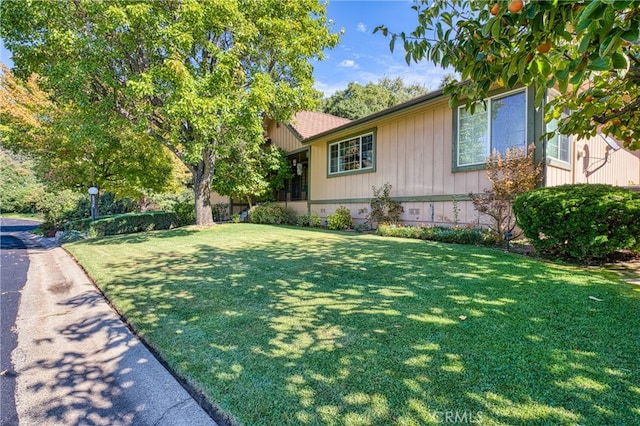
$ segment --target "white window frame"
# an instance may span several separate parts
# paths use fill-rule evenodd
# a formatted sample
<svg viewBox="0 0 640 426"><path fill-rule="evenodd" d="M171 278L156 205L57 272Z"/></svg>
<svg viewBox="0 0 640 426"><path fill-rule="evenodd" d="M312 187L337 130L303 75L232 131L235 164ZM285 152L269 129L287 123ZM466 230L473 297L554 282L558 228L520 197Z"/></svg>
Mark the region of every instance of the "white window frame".
<svg viewBox="0 0 640 426"><path fill-rule="evenodd" d="M460 123L461 111L465 111L465 106L463 105L458 106L456 128L456 167L463 167L483 165L486 160L491 154L493 150L492 143L492 122L491 118L492 104L494 100L505 98L516 94L523 93L525 94L524 122L525 138L524 144L526 149L528 137L528 104L529 106L528 91L526 88L521 88L497 94L489 97L485 100L486 104L486 109L484 113L487 114L487 126L485 148L486 157L481 161L470 163L460 163ZM477 110L474 114L478 114Z"/></svg>
<svg viewBox="0 0 640 426"><path fill-rule="evenodd" d="M328 144L328 162L327 167L328 175L332 176L351 173L355 173L372 170L374 169L374 162L376 146L375 137L373 130L368 132L356 135ZM347 143L355 139L358 139L358 146L359 148L358 155L360 167L356 169L346 170L341 170L341 166L343 166L343 162L341 159L341 144ZM362 139L368 136L371 136L371 145L372 143L371 152L370 165L366 167L362 167L363 156L362 145ZM337 145L337 171L331 171L332 159L332 147Z"/></svg>

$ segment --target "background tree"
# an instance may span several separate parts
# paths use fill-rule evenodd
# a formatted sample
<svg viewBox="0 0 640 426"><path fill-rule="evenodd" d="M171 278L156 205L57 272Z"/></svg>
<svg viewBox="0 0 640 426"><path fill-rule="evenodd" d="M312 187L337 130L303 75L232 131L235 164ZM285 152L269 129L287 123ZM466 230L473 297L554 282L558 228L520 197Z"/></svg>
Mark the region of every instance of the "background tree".
<svg viewBox="0 0 640 426"><path fill-rule="evenodd" d="M364 86L358 83L351 82L346 89L336 92L325 100L322 108L323 112L348 119L355 120L412 99L428 92L427 88L418 84L405 84L402 78L398 77L393 79L385 76L376 83L368 83Z"/></svg>
<svg viewBox="0 0 640 426"><path fill-rule="evenodd" d="M226 159L218 163L213 180L213 188L218 194L229 196L235 199L246 200L251 208L258 201L272 201L273 192L283 188L286 180L292 177L291 167L287 160L285 151L273 145L264 144L251 152L243 152L241 146L236 146Z"/></svg>
<svg viewBox="0 0 640 426"><path fill-rule="evenodd" d="M4 65L0 64L0 144L5 148L34 159L33 171L52 189L72 189L84 193L89 186L97 186L102 193L110 192L120 197L140 198L145 192L166 190L172 182L172 169L178 169L172 165L170 153L149 136L132 131L131 126L122 118L109 111L107 116L99 116L106 112L89 104L82 108L70 101L57 105L51 99L51 95L40 88L38 76L34 74L25 82L19 81Z"/></svg>
<svg viewBox="0 0 640 426"><path fill-rule="evenodd" d="M0 33L13 56L16 71L22 78L37 73L47 78L48 86L60 101L72 100L80 105L91 105L102 112L98 117L109 117L110 110L128 121L135 132L145 132L170 149L192 173L195 196L196 223L203 226L213 223L210 198L211 185L217 160L238 144L260 144L263 139L262 120L265 115L286 123L298 109L313 108L312 68L308 59L322 57L323 49L335 46L339 36L331 33L325 17L325 7L315 0L235 2L223 0L200 2L195 0L134 2L126 0L55 2L32 2L27 8L21 0L3 0L0 4Z"/></svg>
<svg viewBox="0 0 640 426"><path fill-rule="evenodd" d="M565 109L572 111L568 119L562 121L558 129L562 133L586 137L595 135L598 131L611 134L631 149L640 149L640 1L587 0L571 1L544 1L500 0L493 2L477 2L462 0L436 0L414 5L419 24L412 32L392 32L383 25L375 29L390 37L390 47L392 51L397 41L403 42L407 62L427 60L444 67L452 67L466 84L461 85L451 82L445 86L445 93L451 96L451 106L465 98L468 106L485 97L493 86L512 88L520 84L537 86L536 103L541 106L546 88L558 87L561 94L546 105L546 119L559 118Z"/></svg>

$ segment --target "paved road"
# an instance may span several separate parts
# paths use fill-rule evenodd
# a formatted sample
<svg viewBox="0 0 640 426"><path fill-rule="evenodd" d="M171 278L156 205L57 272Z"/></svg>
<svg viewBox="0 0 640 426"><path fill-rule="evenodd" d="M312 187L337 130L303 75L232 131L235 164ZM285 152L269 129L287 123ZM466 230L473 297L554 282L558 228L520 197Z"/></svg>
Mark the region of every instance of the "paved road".
<svg viewBox="0 0 640 426"><path fill-rule="evenodd" d="M25 425L103 425L216 426L215 422L209 416L127 327L109 305L84 272L63 249L7 226L3 231L10 229L17 232L10 234L26 243L27 250L8 247L20 245L14 238L6 238L7 248L2 248L2 289L7 288L7 295L13 294L13 299L7 297L7 305L17 306L17 317L13 323L11 361L2 380L7 382L7 393L2 388L2 426ZM20 273L4 267L21 258ZM6 420L4 405L6 394L13 395L9 386L15 388L15 402L7 400ZM5 250L8 256L12 250L23 257L8 257L5 264ZM22 286L18 299L10 290ZM3 304L2 335L6 335ZM3 340L3 358L5 349Z"/></svg>
<svg viewBox="0 0 640 426"><path fill-rule="evenodd" d="M15 370L11 361L11 354L17 345L16 320L22 290L27 280L27 274L29 267L29 257L24 243L18 238L8 233L28 231L38 226L39 222L0 218L0 396L0 425L13 425L18 423L15 402L15 385L16 379Z"/></svg>

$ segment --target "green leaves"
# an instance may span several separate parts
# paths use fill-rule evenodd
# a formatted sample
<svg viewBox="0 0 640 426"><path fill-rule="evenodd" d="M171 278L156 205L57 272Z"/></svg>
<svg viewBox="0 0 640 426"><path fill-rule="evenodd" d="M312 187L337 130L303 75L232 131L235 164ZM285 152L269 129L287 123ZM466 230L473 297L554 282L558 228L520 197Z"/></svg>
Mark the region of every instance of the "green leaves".
<svg viewBox="0 0 640 426"><path fill-rule="evenodd" d="M280 121L288 121L297 110L314 107L316 101L309 58L322 58L323 50L335 47L339 34L332 34L325 15L325 7L314 0L241 2L215 1L204 3L193 0L174 2L111 0L80 2L35 2L26 9L20 0L3 0L0 4L0 35L13 52L17 71L26 77L35 70L44 75L59 99L64 99L83 107L111 110L166 146L195 174L199 194L206 199L217 156L222 158L236 146L256 147L263 141L262 122L265 115Z"/></svg>
<svg viewBox="0 0 640 426"><path fill-rule="evenodd" d="M553 108L573 110L572 119L560 126L560 132L585 137L592 136L595 127L609 133L630 148L640 148L640 116L634 112L640 109L640 22L640 0L620 1L526 1L520 14L507 11L508 1L497 0L498 7L490 13L494 3L437 0L417 7L418 27L404 38L412 40L404 45L407 57L416 61L429 60L437 65L452 67L467 85L448 88L447 93L455 100L470 97L469 103L487 96L487 92L497 87L513 87L518 84L535 85L538 105L545 104L546 89L559 89L562 93L553 104ZM584 108L584 100L594 87L602 88L605 84L607 95L602 101ZM620 124L613 126L609 124L618 120Z"/></svg>

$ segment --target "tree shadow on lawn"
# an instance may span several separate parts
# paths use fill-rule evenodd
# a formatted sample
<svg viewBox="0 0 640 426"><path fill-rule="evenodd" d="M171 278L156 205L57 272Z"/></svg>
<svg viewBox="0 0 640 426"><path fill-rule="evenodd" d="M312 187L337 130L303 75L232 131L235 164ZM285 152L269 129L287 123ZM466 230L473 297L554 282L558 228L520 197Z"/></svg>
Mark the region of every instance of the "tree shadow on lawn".
<svg viewBox="0 0 640 426"><path fill-rule="evenodd" d="M490 424L632 424L640 421L640 375L637 364L640 354L640 298L618 282L608 282L605 277L481 248L372 237L330 235L324 240L260 242L231 249L202 244L188 258L178 252L141 253L124 265L107 265L118 273L100 285L133 324L186 380L193 382L223 408L247 424L434 424L455 417Z"/></svg>

